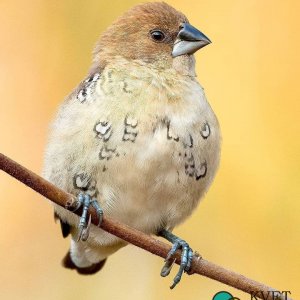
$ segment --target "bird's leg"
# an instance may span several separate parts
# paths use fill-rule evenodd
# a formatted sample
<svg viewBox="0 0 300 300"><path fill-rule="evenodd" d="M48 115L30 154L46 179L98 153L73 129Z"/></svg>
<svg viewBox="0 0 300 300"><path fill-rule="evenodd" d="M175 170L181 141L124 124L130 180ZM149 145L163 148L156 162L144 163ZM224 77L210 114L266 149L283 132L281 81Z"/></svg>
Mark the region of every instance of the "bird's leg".
<svg viewBox="0 0 300 300"><path fill-rule="evenodd" d="M100 206L97 200L98 199L91 199L91 198L88 194L80 193L77 198L77 201L75 202L73 211L75 211L82 207L82 213L80 218L78 227L79 231L77 241L81 241L79 240L85 241L88 239L90 226L91 222L91 215L88 216L88 209L89 209L91 205L96 211L97 216L99 221L98 222L98 227L101 223L103 218L103 211Z"/></svg>
<svg viewBox="0 0 300 300"><path fill-rule="evenodd" d="M161 276L166 277L164 276L168 276L175 261L173 257L175 253L178 249L182 250L180 267L178 272L174 278L173 283L170 287L172 289L180 282L182 275L186 270L186 272L190 269L193 256L193 252L188 243L185 241L176 236L169 231L168 231L164 229L157 234L160 236L166 239L172 243L173 245L171 249L166 258L165 263L161 271Z"/></svg>

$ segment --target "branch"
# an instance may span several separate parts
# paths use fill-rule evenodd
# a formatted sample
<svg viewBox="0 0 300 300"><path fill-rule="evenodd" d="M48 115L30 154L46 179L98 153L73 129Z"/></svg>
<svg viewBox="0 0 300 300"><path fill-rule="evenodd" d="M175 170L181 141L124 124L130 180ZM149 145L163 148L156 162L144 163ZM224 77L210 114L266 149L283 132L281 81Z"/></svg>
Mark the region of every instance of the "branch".
<svg viewBox="0 0 300 300"><path fill-rule="evenodd" d="M240 290L250 294L256 293L255 298L268 299L269 293L271 296L271 292L276 290L263 284L247 278L244 276L217 265L202 258L195 256L193 260L189 274L200 274ZM22 182L29 187L55 203L63 207L70 205L76 200L74 196L63 191L38 175L27 169L4 155L0 153L0 169ZM170 246L146 234L117 221L109 217L104 215L103 221L100 226L104 230L134 245L165 259L171 248ZM91 209L92 223L97 225L97 217L94 209ZM177 251L175 255L177 264L180 264L180 251ZM293 300L282 296L275 299Z"/></svg>

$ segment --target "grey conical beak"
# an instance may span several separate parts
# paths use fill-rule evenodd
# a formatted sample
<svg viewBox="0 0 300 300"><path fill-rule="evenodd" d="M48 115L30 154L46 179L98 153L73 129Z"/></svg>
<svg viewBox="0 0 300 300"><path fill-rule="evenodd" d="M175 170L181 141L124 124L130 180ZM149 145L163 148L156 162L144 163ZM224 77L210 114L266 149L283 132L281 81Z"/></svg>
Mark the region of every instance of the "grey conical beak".
<svg viewBox="0 0 300 300"><path fill-rule="evenodd" d="M191 25L187 23L183 23L181 29L178 34L173 48L172 55L174 57L187 54L192 54L196 52L198 50L211 43L210 39L197 29Z"/></svg>

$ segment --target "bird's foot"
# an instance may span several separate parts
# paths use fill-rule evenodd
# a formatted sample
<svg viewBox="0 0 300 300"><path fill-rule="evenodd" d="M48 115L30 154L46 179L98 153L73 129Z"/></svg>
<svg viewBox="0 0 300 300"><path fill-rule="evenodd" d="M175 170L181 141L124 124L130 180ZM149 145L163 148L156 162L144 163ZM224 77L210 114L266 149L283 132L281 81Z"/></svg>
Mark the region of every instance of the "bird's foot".
<svg viewBox="0 0 300 300"><path fill-rule="evenodd" d="M82 208L82 213L79 222L78 226L79 234L78 232L77 242L81 240L86 241L87 240L89 236L89 232L91 221L91 215L88 215L88 211L91 206L96 210L96 212L99 222L98 220L98 225L99 227L101 223L103 218L103 211L100 206L97 200L98 199L90 199L92 198L88 194L80 193L77 198L77 201L72 205L73 211L77 211L80 208Z"/></svg>
<svg viewBox="0 0 300 300"><path fill-rule="evenodd" d="M179 270L174 278L173 283L170 287L172 289L179 283L184 272L188 272L191 266L192 261L193 257L193 251L189 246L189 244L185 241L172 234L172 233L166 230L159 231L159 235L165 238L169 241L173 243L173 245L171 249L166 258L165 263L161 271L161 276L165 277L168 276L176 259L174 258L173 257L175 253L178 249L182 250L180 267Z"/></svg>

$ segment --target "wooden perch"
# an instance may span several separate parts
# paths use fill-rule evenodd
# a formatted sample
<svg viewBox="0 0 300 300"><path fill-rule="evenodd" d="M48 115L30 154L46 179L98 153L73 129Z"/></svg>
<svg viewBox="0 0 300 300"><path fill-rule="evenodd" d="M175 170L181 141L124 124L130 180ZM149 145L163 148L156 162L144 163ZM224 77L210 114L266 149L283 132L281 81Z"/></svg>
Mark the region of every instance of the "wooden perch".
<svg viewBox="0 0 300 300"><path fill-rule="evenodd" d="M272 291L276 290L263 284L250 279L244 276L217 265L202 258L195 256L193 260L189 274L200 274L250 294L255 294L255 299L271 299ZM27 169L4 155L0 153L0 169L7 173L55 203L63 207L68 207L76 200L74 196L63 191L38 175ZM103 221L100 226L104 230L134 245L163 258L165 258L172 247L144 233L119 222L109 217L104 215ZM97 225L97 217L93 208L91 209L92 223ZM176 251L176 263L180 264L181 251ZM291 300L283 294L276 299Z"/></svg>

